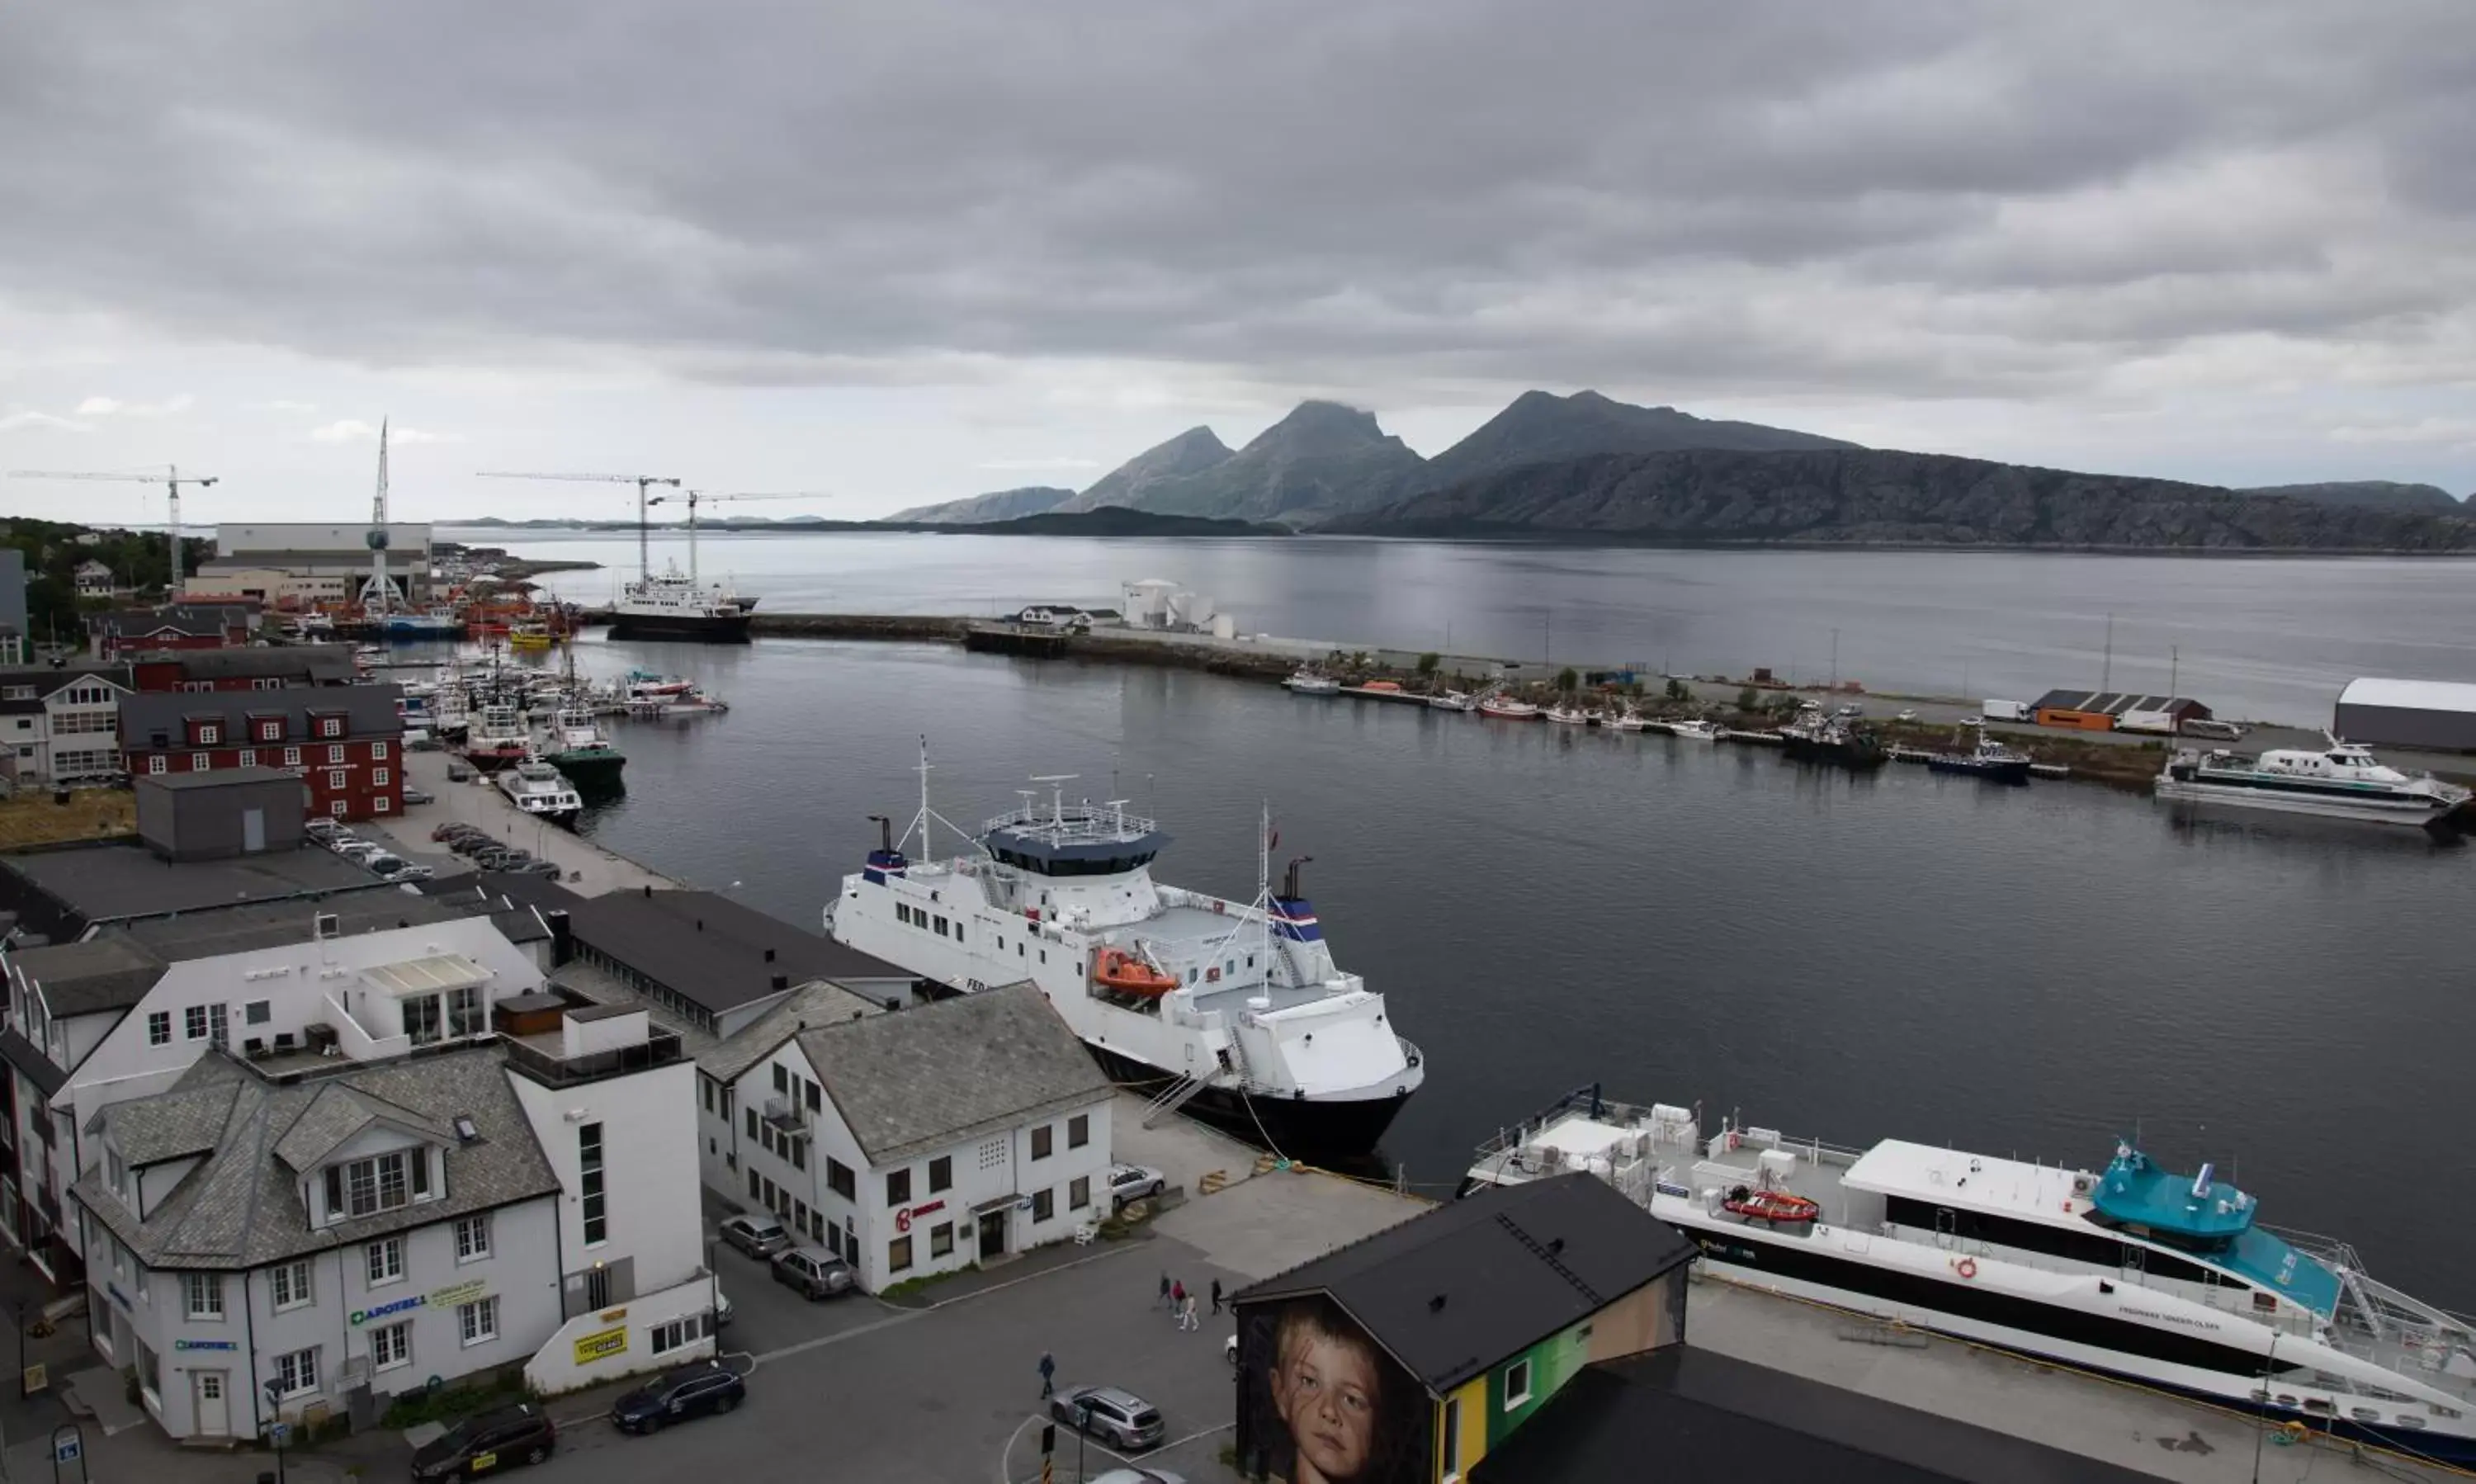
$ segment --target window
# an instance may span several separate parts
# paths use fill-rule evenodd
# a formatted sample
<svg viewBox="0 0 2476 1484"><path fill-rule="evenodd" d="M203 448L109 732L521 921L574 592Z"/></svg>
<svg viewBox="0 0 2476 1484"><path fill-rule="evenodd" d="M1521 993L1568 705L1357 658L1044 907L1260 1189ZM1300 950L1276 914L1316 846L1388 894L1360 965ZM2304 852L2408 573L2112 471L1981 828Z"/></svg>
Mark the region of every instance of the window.
<svg viewBox="0 0 2476 1484"><path fill-rule="evenodd" d="M947 936L949 924L947 917L940 915L933 917L934 931L941 936Z"/></svg>
<svg viewBox="0 0 2476 1484"><path fill-rule="evenodd" d="M652 1353L657 1356L685 1348L703 1339L707 1332L710 1311L702 1311L675 1321L651 1326L650 1335Z"/></svg>
<svg viewBox="0 0 2476 1484"><path fill-rule="evenodd" d="M275 1356L273 1363L273 1383L282 1397L293 1397L314 1392L318 1389L317 1351L312 1348Z"/></svg>
<svg viewBox="0 0 2476 1484"><path fill-rule="evenodd" d="M141 1262L136 1262L133 1253L134 1278L137 1298L142 1302L149 1300L149 1269Z"/></svg>
<svg viewBox="0 0 2476 1484"><path fill-rule="evenodd" d="M953 1223L940 1223L930 1230L930 1252L932 1259L947 1256L953 1251L954 1241L954 1231Z"/></svg>
<svg viewBox="0 0 2476 1484"><path fill-rule="evenodd" d="M170 1011L157 1011L149 1013L146 1021L148 1046L155 1047L168 1045L172 1040Z"/></svg>
<svg viewBox="0 0 2476 1484"><path fill-rule="evenodd" d="M373 1328L368 1332L371 1363L374 1371L385 1371L409 1364L409 1322Z"/></svg>
<svg viewBox="0 0 2476 1484"><path fill-rule="evenodd" d="M805 1139L787 1135L781 1141L787 1148L794 1170L803 1171L806 1169L805 1150L806 1144Z"/></svg>
<svg viewBox="0 0 2476 1484"><path fill-rule="evenodd" d="M1531 1372L1530 1361L1526 1359L1515 1362L1506 1368L1504 1386L1504 1409L1509 1412L1527 1403L1531 1399L1530 1387Z"/></svg>
<svg viewBox="0 0 2476 1484"><path fill-rule="evenodd" d="M743 1109L744 1121L747 1136L752 1139L760 1139L758 1111L752 1105Z"/></svg>
<svg viewBox="0 0 2476 1484"><path fill-rule="evenodd" d="M952 1185L952 1156L938 1156L930 1161L928 1168L928 1192L933 1195L950 1189Z"/></svg>
<svg viewBox="0 0 2476 1484"><path fill-rule="evenodd" d="M498 1337L498 1299L494 1295L458 1306L457 1311L461 1344L467 1348L492 1340Z"/></svg>
<svg viewBox="0 0 2476 1484"><path fill-rule="evenodd" d="M302 761L302 754L300 747L286 747L284 751L284 764L288 767L298 767Z"/></svg>
<svg viewBox="0 0 2476 1484"><path fill-rule="evenodd" d="M201 745L210 746L220 742L220 729L217 725L210 723L199 726L199 741Z"/></svg>
<svg viewBox="0 0 2476 1484"><path fill-rule="evenodd" d="M1052 1157L1053 1143L1053 1125L1043 1125L1032 1128L1030 1139L1031 1159L1036 1161Z"/></svg>
<svg viewBox="0 0 2476 1484"><path fill-rule="evenodd" d="M361 1217L403 1207L415 1196L428 1196L429 1184L426 1151L398 1150L343 1165L329 1167L326 1179L330 1217Z"/></svg>
<svg viewBox="0 0 2476 1484"><path fill-rule="evenodd" d="M283 723L279 720L262 720L257 724L257 738L262 741L277 741L281 739Z"/></svg>
<svg viewBox="0 0 2476 1484"><path fill-rule="evenodd" d="M332 765L344 764L347 760L345 748L340 745L332 745L327 750L327 762Z"/></svg>
<svg viewBox="0 0 2476 1484"><path fill-rule="evenodd" d="M1043 1188L1032 1195L1032 1217L1035 1224L1052 1220L1054 1213L1054 1191L1050 1188Z"/></svg>
<svg viewBox="0 0 2476 1484"><path fill-rule="evenodd" d="M106 1149L106 1170L108 1186L117 1196L126 1200L127 1166L115 1150Z"/></svg>
<svg viewBox="0 0 2476 1484"><path fill-rule="evenodd" d="M760 1176L753 1166L747 1171L749 1191L749 1196L752 1200L758 1199L760 1186Z"/></svg>
<svg viewBox="0 0 2476 1484"><path fill-rule="evenodd" d="M184 1012L184 1026L185 1039L189 1040L205 1039L210 1033L210 1023L208 1006L194 1005L186 1008Z"/></svg>
<svg viewBox="0 0 2476 1484"><path fill-rule="evenodd" d="M221 1321L224 1317L222 1274L215 1273L193 1273L183 1274L186 1312L188 1319L194 1321Z"/></svg>
<svg viewBox="0 0 2476 1484"><path fill-rule="evenodd" d="M384 787L389 783L389 770L383 768L373 769L372 778L372 786Z"/></svg>
<svg viewBox="0 0 2476 1484"><path fill-rule="evenodd" d="M242 749L238 754L238 766L246 768L258 766L257 753L255 749Z"/></svg>
<svg viewBox="0 0 2476 1484"><path fill-rule="evenodd" d="M1090 1176L1078 1176L1070 1182L1069 1191L1069 1210L1082 1210L1090 1205Z"/></svg>
<svg viewBox="0 0 2476 1484"><path fill-rule="evenodd" d="M716 1110L715 1083L709 1078L700 1077L702 1096L705 1111L711 1113Z"/></svg>
<svg viewBox="0 0 2476 1484"><path fill-rule="evenodd" d="M1070 1149L1085 1148L1090 1142L1090 1118L1088 1114L1077 1114L1071 1117L1068 1124Z"/></svg>
<svg viewBox="0 0 2476 1484"><path fill-rule="evenodd" d="M787 1067L780 1063L775 1063L772 1068L775 1090L779 1095L788 1097L790 1093L790 1076Z"/></svg>
<svg viewBox="0 0 2476 1484"><path fill-rule="evenodd" d="M822 1111L822 1085L814 1081L805 1081L805 1101L808 1111L813 1114Z"/></svg>
<svg viewBox="0 0 2476 1484"><path fill-rule="evenodd" d="M829 1190L846 1200L855 1202L855 1178L853 1171L829 1155L827 1159L827 1182Z"/></svg>
<svg viewBox="0 0 2476 1484"><path fill-rule="evenodd" d="M311 1262L303 1259L277 1265L271 1272L271 1285L274 1309L280 1312L307 1305L312 1301Z"/></svg>
<svg viewBox="0 0 2476 1484"><path fill-rule="evenodd" d="M391 1237L369 1243L365 1249L366 1285L373 1288L400 1281L405 1277L405 1245L403 1237Z"/></svg>
<svg viewBox="0 0 2476 1484"><path fill-rule="evenodd" d="M810 1222L810 1212L805 1202L795 1200L793 1203L794 1209L794 1227L805 1235L808 1232Z"/></svg>
<svg viewBox="0 0 2476 1484"><path fill-rule="evenodd" d="M148 773L159 775L163 774L167 771L168 761L166 757L161 754L155 754L148 758Z"/></svg>
<svg viewBox="0 0 2476 1484"><path fill-rule="evenodd" d="M372 759L379 760L385 759L388 755L388 744L383 741L376 741L370 744L370 755Z"/></svg>
<svg viewBox="0 0 2476 1484"><path fill-rule="evenodd" d="M347 770L334 769L328 773L329 786L334 789L342 789L349 785L349 774Z"/></svg>
<svg viewBox="0 0 2476 1484"><path fill-rule="evenodd" d="M886 1203L890 1206L904 1206L911 1200L911 1171L906 1167L888 1172L885 1176Z"/></svg>
<svg viewBox="0 0 2476 1484"><path fill-rule="evenodd" d="M579 1130L579 1146L583 1243L589 1248L607 1241L607 1199L605 1191L603 1126L599 1122L582 1125Z"/></svg>
<svg viewBox="0 0 2476 1484"><path fill-rule="evenodd" d="M1008 1140L1003 1137L983 1141L978 1150L978 1167L983 1172L1003 1166L1006 1162L1008 1151Z"/></svg>
<svg viewBox="0 0 2476 1484"><path fill-rule="evenodd" d="M912 1239L906 1235L894 1239L888 1246L888 1267L890 1272L900 1273L907 1270L912 1264Z"/></svg>
<svg viewBox="0 0 2476 1484"><path fill-rule="evenodd" d="M244 1016L245 1024L254 1026L267 1024L271 1019L271 1002L263 1000L252 1002L247 1002L244 1006Z"/></svg>
<svg viewBox="0 0 2476 1484"><path fill-rule="evenodd" d="M459 1219L455 1224L455 1239L458 1263L462 1263L486 1258L491 1254L490 1231L487 1215Z"/></svg>
<svg viewBox="0 0 2476 1484"><path fill-rule="evenodd" d="M1445 1476L1448 1481L1459 1479L1459 1438L1460 1422L1458 1398L1450 1398L1445 1403L1442 1432L1442 1465Z"/></svg>
<svg viewBox="0 0 2476 1484"><path fill-rule="evenodd" d="M191 768L193 772L201 772L210 771L211 764L211 754L201 752L191 754Z"/></svg>
<svg viewBox="0 0 2476 1484"><path fill-rule="evenodd" d="M450 990L448 997L449 1033L458 1037L478 1034L484 1028L479 986L464 986Z"/></svg>

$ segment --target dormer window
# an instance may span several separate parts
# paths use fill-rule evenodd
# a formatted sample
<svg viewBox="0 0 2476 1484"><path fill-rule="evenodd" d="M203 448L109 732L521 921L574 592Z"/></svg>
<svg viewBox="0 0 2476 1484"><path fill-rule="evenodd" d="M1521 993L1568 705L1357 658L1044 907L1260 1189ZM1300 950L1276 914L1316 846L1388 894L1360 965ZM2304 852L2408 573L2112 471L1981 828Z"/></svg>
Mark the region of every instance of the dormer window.
<svg viewBox="0 0 2476 1484"><path fill-rule="evenodd" d="M128 1183L128 1170L125 1163L115 1150L106 1148L106 1176L109 1189L125 1204L131 1204Z"/></svg>
<svg viewBox="0 0 2476 1484"><path fill-rule="evenodd" d="M393 1151L327 1168L325 1172L326 1202L331 1220L356 1219L403 1208L412 1202L431 1199L432 1189L427 1150L415 1149Z"/></svg>
<svg viewBox="0 0 2476 1484"><path fill-rule="evenodd" d="M318 735L331 738L343 736L344 732L343 718L330 715L318 718Z"/></svg>

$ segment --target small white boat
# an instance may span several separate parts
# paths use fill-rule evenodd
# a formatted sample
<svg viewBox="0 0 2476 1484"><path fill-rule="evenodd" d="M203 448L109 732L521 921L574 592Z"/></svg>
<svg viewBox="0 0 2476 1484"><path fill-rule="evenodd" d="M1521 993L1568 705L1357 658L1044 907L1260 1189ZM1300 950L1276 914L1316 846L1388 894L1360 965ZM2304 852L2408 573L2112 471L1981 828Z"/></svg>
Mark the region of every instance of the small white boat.
<svg viewBox="0 0 2476 1484"><path fill-rule="evenodd" d="M1647 730L1648 723L1637 710L1629 706L1606 718L1602 724L1613 730L1622 731L1642 731Z"/></svg>
<svg viewBox="0 0 2476 1484"><path fill-rule="evenodd" d="M1541 714L1539 706L1500 693L1491 693L1478 701L1477 709L1481 715L1505 719L1535 719Z"/></svg>
<svg viewBox="0 0 2476 1484"><path fill-rule="evenodd" d="M1448 690L1428 698L1427 705L1432 708L1462 712L1469 712L1478 709L1480 704L1476 698L1459 691Z"/></svg>
<svg viewBox="0 0 2476 1484"><path fill-rule="evenodd" d="M1300 667L1282 681L1283 686L1300 695L1330 696L1338 694L1342 688L1341 681L1336 678L1317 671L1310 667Z"/></svg>
<svg viewBox="0 0 2476 1484"><path fill-rule="evenodd" d="M1587 726L1591 719L1591 713L1578 706L1560 702L1547 708L1545 716L1548 722L1565 725Z"/></svg>
<svg viewBox="0 0 2476 1484"><path fill-rule="evenodd" d="M572 821L582 809L582 798L556 767L547 762L529 758L513 767L501 770L494 781L522 813L558 823Z"/></svg>
<svg viewBox="0 0 2476 1484"><path fill-rule="evenodd" d="M1715 742L1720 739L1721 729L1706 719L1694 718L1673 722L1669 729L1674 735L1691 741Z"/></svg>

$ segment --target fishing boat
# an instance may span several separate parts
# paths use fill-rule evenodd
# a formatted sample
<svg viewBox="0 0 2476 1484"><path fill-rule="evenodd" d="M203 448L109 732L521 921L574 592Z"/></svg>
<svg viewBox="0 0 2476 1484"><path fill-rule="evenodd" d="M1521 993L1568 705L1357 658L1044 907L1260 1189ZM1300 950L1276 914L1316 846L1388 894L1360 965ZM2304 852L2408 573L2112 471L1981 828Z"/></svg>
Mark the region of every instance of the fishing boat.
<svg viewBox="0 0 2476 1484"><path fill-rule="evenodd" d="M581 789L615 787L618 783L627 758L603 731L590 710L572 706L556 713L550 746L543 751L544 758Z"/></svg>
<svg viewBox="0 0 2476 1484"><path fill-rule="evenodd" d="M531 743L525 721L514 705L493 703L484 705L470 716L462 754L477 770L495 773L522 761L529 754Z"/></svg>
<svg viewBox="0 0 2476 1484"><path fill-rule="evenodd" d="M582 801L575 787L550 762L529 757L496 774L495 784L522 813L556 823L570 823L582 812Z"/></svg>
<svg viewBox="0 0 2476 1484"><path fill-rule="evenodd" d="M1629 705L1606 718L1603 724L1612 730L1622 731L1642 731L1647 730L1649 724L1634 707Z"/></svg>
<svg viewBox="0 0 2476 1484"><path fill-rule="evenodd" d="M1790 758L1834 765L1853 771L1868 771L1885 765L1889 756L1869 730L1849 725L1837 718L1817 716L1780 727L1776 730Z"/></svg>
<svg viewBox="0 0 2476 1484"><path fill-rule="evenodd" d="M1426 704L1432 708L1466 713L1478 709L1480 705L1478 699L1467 693L1454 690L1448 690L1429 697Z"/></svg>
<svg viewBox="0 0 2476 1484"><path fill-rule="evenodd" d="M2159 800L2299 814L2374 824L2419 827L2440 834L2476 829L2476 811L2469 789L2423 775L2413 776L2380 763L2371 752L2325 732L2327 750L2271 750L2256 758L2222 750L2180 750L2172 754L2154 783Z"/></svg>
<svg viewBox="0 0 2476 1484"><path fill-rule="evenodd" d="M1338 694L1342 687L1341 681L1336 678L1309 667L1300 667L1282 681L1284 687L1299 695L1328 696Z"/></svg>
<svg viewBox="0 0 2476 1484"><path fill-rule="evenodd" d="M1717 724L1703 718L1688 718L1670 723L1669 730L1673 735L1690 741L1714 742L1720 740L1722 730Z"/></svg>
<svg viewBox="0 0 2476 1484"><path fill-rule="evenodd" d="M511 650L536 652L549 650L557 642L547 623L536 620L512 623L506 631L507 643Z"/></svg>
<svg viewBox="0 0 2476 1484"><path fill-rule="evenodd" d="M1966 753L1938 753L1927 755L1925 763L1930 771L1974 777L1986 780L2011 785L2025 785L2029 780L2033 758L1995 740L1980 724L1974 749Z"/></svg>
<svg viewBox="0 0 2476 1484"><path fill-rule="evenodd" d="M1585 1170L1696 1241L1707 1274L2265 1416L2268 1421L2464 1466L2476 1459L2476 1324L2376 1280L2345 1241L2274 1227L2259 1220L2261 1201L2202 1164L2192 1174L2169 1170L2130 1140L2117 1141L2103 1170L2043 1164L1900 1140L1846 1149L1726 1120L1705 1137L1698 1111L1672 1104L1617 1104L1594 1087L1577 1091L1482 1146L1462 1185L1466 1193Z"/></svg>
<svg viewBox="0 0 2476 1484"><path fill-rule="evenodd" d="M1504 719L1536 719L1540 714L1540 706L1519 700L1503 692L1492 692L1480 699L1476 708L1481 715Z"/></svg>
<svg viewBox="0 0 2476 1484"><path fill-rule="evenodd" d="M416 641L458 638L464 634L464 623L452 607L441 605L420 612L392 612L382 615L376 621L376 629L385 639Z"/></svg>
<svg viewBox="0 0 2476 1484"><path fill-rule="evenodd" d="M1577 705L1562 700L1548 706L1544 714L1547 721L1557 724L1574 726L1588 726L1591 719L1590 712Z"/></svg>
<svg viewBox="0 0 2476 1484"><path fill-rule="evenodd" d="M829 936L960 994L1031 979L1114 1079L1151 1089L1153 1110L1182 1110L1285 1153L1365 1154L1424 1080L1420 1050L1396 1032L1384 996L1337 965L1293 861L1276 888L1270 883L1270 853L1278 839L1267 824L1258 837L1259 894L1247 902L1157 883L1150 867L1171 838L1155 821L1128 812L1123 801L1067 803L1061 776L1034 780L1019 806L966 833L928 808L924 756L921 811L898 841L889 825L823 915ZM967 853L936 860L928 844L932 825L963 836Z"/></svg>

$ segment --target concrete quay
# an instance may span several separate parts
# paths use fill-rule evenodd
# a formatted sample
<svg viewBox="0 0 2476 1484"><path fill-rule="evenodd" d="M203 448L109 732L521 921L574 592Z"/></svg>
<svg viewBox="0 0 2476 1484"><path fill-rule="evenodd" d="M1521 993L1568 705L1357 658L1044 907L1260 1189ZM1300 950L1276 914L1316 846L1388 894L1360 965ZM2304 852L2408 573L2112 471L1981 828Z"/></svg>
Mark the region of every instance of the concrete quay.
<svg viewBox="0 0 2476 1484"><path fill-rule="evenodd" d="M407 781L435 796L433 804L409 805L391 825L373 821L352 827L358 834L388 836L404 859L433 867L441 876L468 869L463 860L429 838L433 828L452 820L474 825L497 838L560 864L563 883L583 896L635 890L648 885L664 888L684 884L596 844L564 828L521 813L483 774L466 782L449 782L447 772L456 755L443 752L409 752L404 758Z"/></svg>

